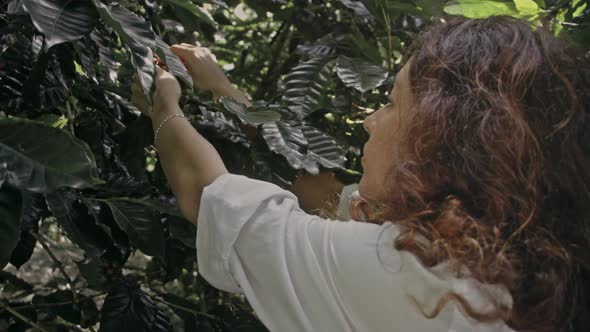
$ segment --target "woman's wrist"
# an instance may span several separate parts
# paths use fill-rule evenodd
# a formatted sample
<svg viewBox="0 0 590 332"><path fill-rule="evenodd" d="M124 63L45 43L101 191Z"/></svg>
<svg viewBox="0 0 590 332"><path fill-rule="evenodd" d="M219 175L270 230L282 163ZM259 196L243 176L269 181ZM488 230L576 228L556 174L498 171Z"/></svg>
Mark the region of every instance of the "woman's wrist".
<svg viewBox="0 0 590 332"><path fill-rule="evenodd" d="M152 121L152 125L154 129L158 127L164 119L171 115L178 114L183 114L181 109L177 102L172 102L162 103L154 102L153 111L151 117Z"/></svg>

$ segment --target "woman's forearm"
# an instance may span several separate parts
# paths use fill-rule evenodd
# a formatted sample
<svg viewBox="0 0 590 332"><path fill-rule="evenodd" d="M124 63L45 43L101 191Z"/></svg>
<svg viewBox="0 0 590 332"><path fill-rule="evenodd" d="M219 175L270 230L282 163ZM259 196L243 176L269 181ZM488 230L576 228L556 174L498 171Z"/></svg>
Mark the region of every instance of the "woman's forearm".
<svg viewBox="0 0 590 332"><path fill-rule="evenodd" d="M179 117L174 117L167 121L158 133L157 146L160 162L173 192L177 200L177 204L184 217L194 224L197 223L198 211L203 188L210 184L219 176L228 172L221 158L216 150L204 137L200 135L186 119ZM173 114L182 113L178 103L166 105L155 105L152 120L154 132L165 118Z"/></svg>

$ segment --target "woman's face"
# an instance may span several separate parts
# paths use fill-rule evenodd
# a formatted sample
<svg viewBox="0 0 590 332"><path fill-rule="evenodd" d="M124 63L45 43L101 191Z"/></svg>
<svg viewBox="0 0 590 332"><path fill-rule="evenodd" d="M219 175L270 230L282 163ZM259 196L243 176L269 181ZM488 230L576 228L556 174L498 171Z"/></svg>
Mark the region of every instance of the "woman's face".
<svg viewBox="0 0 590 332"><path fill-rule="evenodd" d="M370 136L364 147L364 156L361 161L363 168L363 175L359 185L359 194L366 200L373 203L384 202L387 197L385 182L387 176L400 154L400 149L403 139L402 134L404 126L410 120L411 108L413 104L409 83L409 61L397 74L394 86L389 95L389 103L366 118L363 125Z"/></svg>

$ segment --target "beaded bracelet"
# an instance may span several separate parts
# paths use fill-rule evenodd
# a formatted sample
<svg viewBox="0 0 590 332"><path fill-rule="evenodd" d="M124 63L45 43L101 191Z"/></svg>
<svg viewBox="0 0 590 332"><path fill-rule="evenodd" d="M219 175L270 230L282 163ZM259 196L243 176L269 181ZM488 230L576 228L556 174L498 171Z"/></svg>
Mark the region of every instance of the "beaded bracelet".
<svg viewBox="0 0 590 332"><path fill-rule="evenodd" d="M157 145L157 138L160 131L166 122L171 119L175 117L182 117L186 119L188 118L183 114L174 114L165 118L162 122L158 127L155 132L154 139L154 145Z"/></svg>

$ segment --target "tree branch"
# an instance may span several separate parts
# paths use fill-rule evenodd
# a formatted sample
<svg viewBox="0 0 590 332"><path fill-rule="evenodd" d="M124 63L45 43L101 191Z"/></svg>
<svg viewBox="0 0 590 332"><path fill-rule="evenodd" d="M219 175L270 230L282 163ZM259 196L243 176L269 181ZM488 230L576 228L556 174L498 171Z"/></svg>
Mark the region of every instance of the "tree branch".
<svg viewBox="0 0 590 332"><path fill-rule="evenodd" d="M178 305L159 299L155 297L151 297L156 301L165 304L171 307L191 313L197 315L203 316L213 320L220 321L220 319L214 316L204 313L188 308Z"/></svg>
<svg viewBox="0 0 590 332"><path fill-rule="evenodd" d="M48 331L38 325L34 322L24 316L17 311L10 307L1 303L0 304L0 308L5 310L10 313L14 316L33 327L43 332L48 332Z"/></svg>
<svg viewBox="0 0 590 332"><path fill-rule="evenodd" d="M73 301L76 305L78 302L78 296L73 282L69 275L67 274L63 265L57 258L53 253L44 240L37 234L35 232L29 231L32 236L36 238L37 241L41 244L44 249L48 254L54 263L58 268L70 286L72 293L73 297Z"/></svg>
<svg viewBox="0 0 590 332"><path fill-rule="evenodd" d="M60 271L70 286L72 293L73 299L73 304L78 305L79 301L78 295L74 283L70 277L66 272L63 263L61 263L53 253L44 240L42 240L40 236L33 231L29 231L43 247ZM88 329L92 332L96 332L94 328L91 325ZM84 313L81 309L81 319L84 320ZM73 126L72 129L73 131Z"/></svg>
<svg viewBox="0 0 590 332"><path fill-rule="evenodd" d="M73 123L74 119L74 115L72 111L70 102L70 98L69 97L67 101L66 99L66 109L68 121L68 126L72 135L74 135L74 127Z"/></svg>
<svg viewBox="0 0 590 332"><path fill-rule="evenodd" d="M13 309L18 310L34 308L47 308L64 305L71 304L73 304L73 301L65 301L61 302L48 303L36 304L30 304L18 306L13 307ZM89 296L80 299L78 303L81 303L95 298L101 296L108 294L108 292L103 292Z"/></svg>

